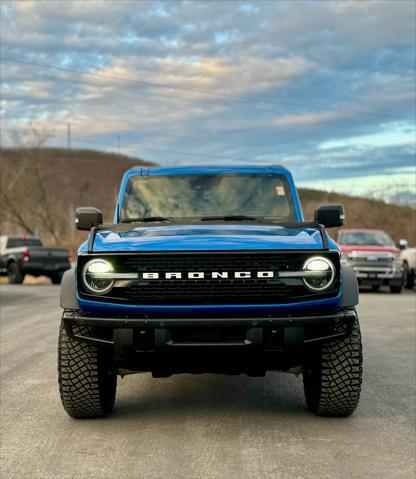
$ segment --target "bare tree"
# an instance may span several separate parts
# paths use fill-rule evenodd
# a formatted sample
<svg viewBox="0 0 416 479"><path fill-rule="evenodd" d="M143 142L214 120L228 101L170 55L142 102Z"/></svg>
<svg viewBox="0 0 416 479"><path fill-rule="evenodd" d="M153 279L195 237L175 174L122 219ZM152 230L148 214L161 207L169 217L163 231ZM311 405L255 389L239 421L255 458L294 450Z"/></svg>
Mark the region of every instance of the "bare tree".
<svg viewBox="0 0 416 479"><path fill-rule="evenodd" d="M54 243L59 244L58 226L55 220L56 198L52 197L49 187L50 176L57 172L49 168L47 172L42 166L42 149L52 136L51 132L43 128L37 128L34 124L30 124L21 129L13 129L8 132L16 146L15 150L16 154L13 158L6 158L2 150L1 159L1 166L2 172L0 186L0 197L2 216L2 221L13 225L27 234L35 234L41 231L50 236Z"/></svg>

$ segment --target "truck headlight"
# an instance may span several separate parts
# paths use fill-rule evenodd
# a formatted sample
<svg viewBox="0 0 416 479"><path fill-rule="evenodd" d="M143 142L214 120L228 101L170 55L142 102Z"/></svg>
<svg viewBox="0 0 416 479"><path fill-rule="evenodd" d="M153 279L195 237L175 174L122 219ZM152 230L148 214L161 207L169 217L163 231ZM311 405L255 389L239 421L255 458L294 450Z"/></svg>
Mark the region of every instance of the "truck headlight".
<svg viewBox="0 0 416 479"><path fill-rule="evenodd" d="M108 261L101 259L95 259L86 263L82 271L82 276L83 282L87 290L97 295L104 294L111 290L114 284L114 279L107 279L106 276L113 271L113 267Z"/></svg>
<svg viewBox="0 0 416 479"><path fill-rule="evenodd" d="M335 278L335 269L333 264L328 258L317 256L308 259L303 266L303 282L311 291L323 291L331 286Z"/></svg>
<svg viewBox="0 0 416 479"><path fill-rule="evenodd" d="M401 258L399 254L395 254L397 255L393 255L392 260L392 264L393 270L400 271L402 268L403 267Z"/></svg>
<svg viewBox="0 0 416 479"><path fill-rule="evenodd" d="M349 255L345 253L341 252L340 260L341 264L347 266L351 265L351 261Z"/></svg>

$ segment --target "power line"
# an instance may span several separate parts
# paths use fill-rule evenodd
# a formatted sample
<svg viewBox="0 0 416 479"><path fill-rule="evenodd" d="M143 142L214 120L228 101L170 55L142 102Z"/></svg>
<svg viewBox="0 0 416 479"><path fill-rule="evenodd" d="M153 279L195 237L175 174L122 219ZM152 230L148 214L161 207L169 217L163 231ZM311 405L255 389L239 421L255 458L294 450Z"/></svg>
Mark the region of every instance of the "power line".
<svg viewBox="0 0 416 479"><path fill-rule="evenodd" d="M160 148L146 147L148 146L143 147L139 144L123 143L123 149L139 149L142 151L149 151L167 153L198 158L203 158L219 160L223 161L248 162L252 162L254 158L236 158L224 156L215 155L207 154L198 154L187 152L175 150ZM108 148L112 148L115 146L110 144L98 141L88 140L89 141L77 140L73 140L73 143L80 144L105 146Z"/></svg>
<svg viewBox="0 0 416 479"><path fill-rule="evenodd" d="M223 93L209 90L184 87L142 80L124 78L112 75L90 72L89 71L57 66L53 65L30 61L13 59L11 58L3 57L1 60L19 64L23 64L47 68L53 69L55 70L82 74L109 79L122 82L160 88L178 90L184 91L188 93L191 92L231 99L242 102L256 102L270 104L270 100L261 98L240 96ZM280 102L278 103L289 104L286 102Z"/></svg>
<svg viewBox="0 0 416 479"><path fill-rule="evenodd" d="M170 134L163 130L155 132L151 131L146 133L147 140L154 137L157 137L157 141L160 141L160 139L166 139L179 140L183 142L183 140L198 142L199 146L205 141L213 142L206 136L206 133L204 137L191 135L177 134ZM253 145L253 143L258 137L245 141L229 142L226 138L226 146L230 148L238 148L242 147L246 148ZM111 125L111 122L100 121L101 126L107 125ZM77 122L75 117L71 123L76 127L77 126ZM122 133L126 133L126 130L121 129ZM221 139L220 142L222 144L225 142ZM120 137L120 134L117 135ZM123 145L124 148L124 142Z"/></svg>
<svg viewBox="0 0 416 479"><path fill-rule="evenodd" d="M213 104L218 105L224 107L228 105L222 101L218 100L205 100L189 98L183 96L179 96L170 94L163 94L159 92L146 91L146 101L149 100L148 96L153 96L157 98L152 100L160 103L159 98L167 98L183 102L184 100L193 104L199 104L205 106L209 106ZM85 79L63 78L57 74L50 73L42 76L42 78L58 78L61 82L68 83L75 83L91 85L102 86L102 84L97 82L92 81L88 81ZM251 111L254 109L248 104L241 104L237 107L247 109ZM258 109L259 112L269 113L272 111L269 109Z"/></svg>
<svg viewBox="0 0 416 479"><path fill-rule="evenodd" d="M82 70L64 67L24 60L19 60L3 56L2 60L8 62L39 67L43 68L47 68L59 71L77 73L77 74L93 76L131 84L182 91L214 96L221 98L227 98L238 102L247 103L263 103L269 105L274 104L278 104L313 110L321 111L322 107L299 104L301 103L286 102L278 100L273 100L256 97L249 97L233 95L215 91L202 89L198 89L167 84L142 80L121 78L117 76L90 72L86 70ZM397 119L397 116L382 113L366 112L361 112L360 115L382 118L386 118ZM336 110L326 109L327 112Z"/></svg>
<svg viewBox="0 0 416 479"><path fill-rule="evenodd" d="M134 148L140 148L145 151L150 151L165 152L187 156L216 159L238 161L251 161L246 158L241 159L233 158L228 158L223 156L208 154L200 154L196 155L192 153L181 151L165 149L149 148L143 148L141 145L129 145ZM57 70L61 70L65 72L85 73L92 76L113 78L113 77L106 75L92 73L83 71L45 65L32 62L21 61L10 59L5 59L8 61L37 66L43 66ZM198 141L198 138L184 135L175 135L164 133L158 135L158 137L169 137L175 139L180 139L180 138ZM242 142L231 144L227 143L228 148L229 147L247 146ZM267 156L271 154L270 152L263 152L255 156ZM342 118L335 121L345 121L356 122L351 119ZM133 80L127 80L116 77L117 80L137 83ZM86 80L76 80L72 79L71 82L86 82ZM164 96L159 94L161 93L156 94L152 92L146 92L156 96ZM192 99L182 98L183 100L193 101ZM107 147L111 148L111 145L104 145ZM166 96L171 97L171 95L163 95ZM147 84L150 82L143 82ZM105 144L101 143L99 144L103 145ZM65 81L69 81L64 79L63 79Z"/></svg>
<svg viewBox="0 0 416 479"><path fill-rule="evenodd" d="M89 71L57 66L48 64L23 60L19 60L5 57L1 58L4 61L20 64L30 65L39 67L48 68L60 71L69 72L85 75L93 76L132 84L139 84L145 86L183 91L188 93L191 92L231 99L241 102L256 102L270 104L269 100L261 98L238 96L209 90L199 89L177 86L155 82L133 79L124 78L112 75L90 72ZM289 104L285 102L281 102L284 104Z"/></svg>
<svg viewBox="0 0 416 479"><path fill-rule="evenodd" d="M175 135L169 134L164 131L158 133L158 138L187 139L195 141L200 141L203 139L194 136L184 135ZM165 97L172 98L175 100L181 100L190 101L194 103L201 103L205 106L207 105L207 101L195 100L188 98L183 97L179 98L176 96L172 97L172 95L165 95L158 93L151 92L147 92L147 95L153 95L157 97L163 96ZM64 82L68 82L86 84L84 83L91 84L84 79L67 79L59 77L52 75L53 78L58 78ZM337 122L355 124L358 122L351 118L338 118L330 121ZM227 147L237 147L237 148L241 146L245 147L251 142L235 142L235 140L232 144L227 142ZM225 118L234 118L234 115L224 115L224 113L221 113L221 120ZM147 115L146 117L141 116L140 118L154 118L154 116ZM249 105L239 105L245 107L249 108ZM239 131L239 129L235 129L234 132ZM309 123L306 127L312 126ZM224 102L220 104L224 107ZM267 113L264 109L262 113ZM90 73L95 76L99 76L98 75ZM104 124L103 121L99 123ZM147 97L146 100L150 100Z"/></svg>
<svg viewBox="0 0 416 479"><path fill-rule="evenodd" d="M237 158L208 153L204 154L188 152L189 151L181 151L174 149L148 147L144 147L140 144L136 143L123 143L123 149L127 148L130 149L134 148L137 149L159 152L165 152L194 157L204 157L214 159L249 162L253 160L248 158ZM201 138L183 135L176 136L163 133L163 134L158 135L158 139L163 138L169 138L178 139L182 138L186 140L192 140L201 142L203 139ZM75 140L75 143L88 143L95 144L111 148L114 146L100 141L89 141ZM257 157L271 156L272 152L261 151L255 155ZM121 136L118 133L117 137L118 139L117 150L120 154L121 145L120 140ZM238 144L233 144L227 143L227 147L238 147ZM245 144L240 142L240 146L248 146L250 143ZM104 121L102 125L106 124Z"/></svg>
<svg viewBox="0 0 416 479"><path fill-rule="evenodd" d="M203 138L199 137L192 136L186 135L174 135L167 133L164 130L163 133L157 132L158 139L162 138L181 139L186 139L194 141L203 141ZM227 143L227 147L245 147L251 144L251 140L246 142L239 142ZM72 79L71 80L65 79L61 79L65 82L72 82L84 84L87 83L86 80ZM197 100L193 100L189 98L183 98L182 96L181 100L190 101L194 103L200 103L206 105L208 103L203 101ZM172 95L162 95L150 92L147 92L148 95L162 96L172 98ZM146 118L151 119L155 117L149 115L145 117L141 116L142 119ZM100 124L102 125L111 124L108 122L104 122L100 120ZM224 114L222 112L221 116L222 120L224 118ZM248 106L244 105L239 105L244 107L249 108ZM234 118L234 116L228 116L228 118ZM52 78L61 78L56 76ZM219 104L224 105L223 102ZM174 99L178 99L175 96Z"/></svg>

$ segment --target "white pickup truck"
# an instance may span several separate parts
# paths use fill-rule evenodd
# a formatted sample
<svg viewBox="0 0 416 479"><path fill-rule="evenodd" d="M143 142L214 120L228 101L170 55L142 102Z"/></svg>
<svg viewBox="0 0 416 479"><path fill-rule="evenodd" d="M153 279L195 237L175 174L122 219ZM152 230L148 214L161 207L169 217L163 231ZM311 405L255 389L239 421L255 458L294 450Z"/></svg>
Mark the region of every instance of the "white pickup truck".
<svg viewBox="0 0 416 479"><path fill-rule="evenodd" d="M412 289L414 285L416 277L416 247L410 248L408 246L408 241L403 238L400 242L400 247L401 251L400 255L402 262L403 268L403 272L404 286L407 288Z"/></svg>

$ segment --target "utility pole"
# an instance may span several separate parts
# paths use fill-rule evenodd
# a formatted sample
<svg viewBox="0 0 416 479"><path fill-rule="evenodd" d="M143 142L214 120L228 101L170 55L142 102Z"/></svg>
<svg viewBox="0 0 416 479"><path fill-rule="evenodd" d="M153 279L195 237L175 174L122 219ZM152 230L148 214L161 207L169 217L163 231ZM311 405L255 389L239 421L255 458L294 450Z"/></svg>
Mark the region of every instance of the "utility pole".
<svg viewBox="0 0 416 479"><path fill-rule="evenodd" d="M69 122L67 125L67 149L70 150L71 148L71 125Z"/></svg>

